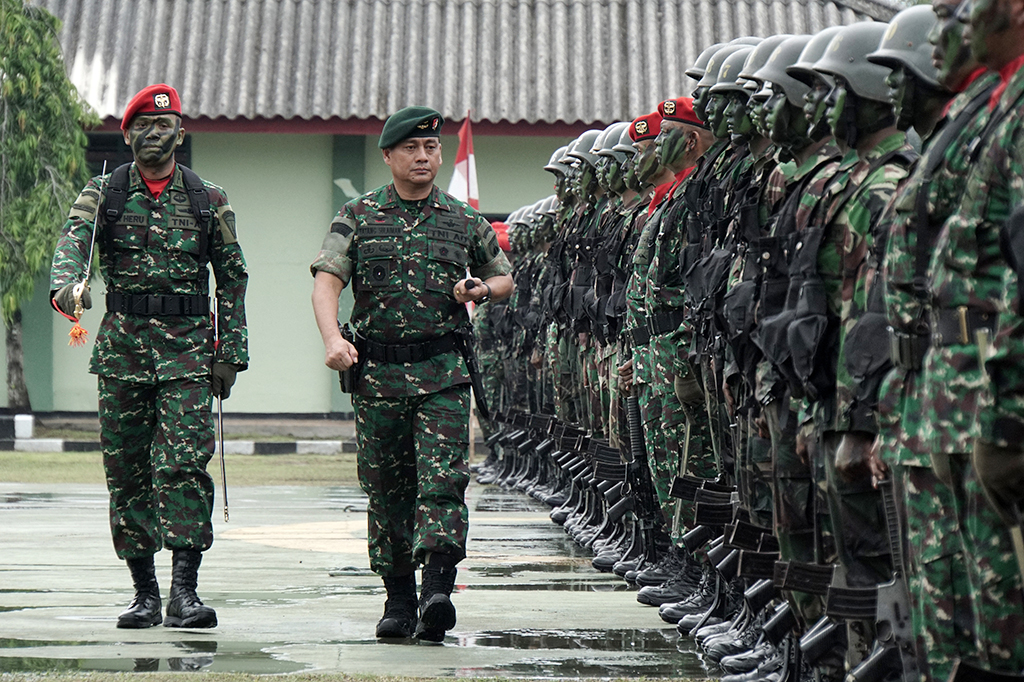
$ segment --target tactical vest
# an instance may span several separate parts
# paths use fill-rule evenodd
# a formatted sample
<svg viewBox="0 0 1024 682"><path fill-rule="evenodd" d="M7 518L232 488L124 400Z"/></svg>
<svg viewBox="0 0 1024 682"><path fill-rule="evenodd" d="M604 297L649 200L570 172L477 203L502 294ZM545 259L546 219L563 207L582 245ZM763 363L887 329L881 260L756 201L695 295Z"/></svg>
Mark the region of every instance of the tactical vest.
<svg viewBox="0 0 1024 682"><path fill-rule="evenodd" d="M820 248L828 233L828 224L817 224L808 227L799 236L790 270L790 300L795 286L797 290L794 316L786 330L794 371L808 397L813 401L825 398L834 390L836 378L835 355L832 351L839 340L839 319L829 311L825 284L818 269L818 257ZM909 167L916 161L917 154L896 149L876 159L869 167L866 178L879 168L893 162ZM849 182L840 195L833 215L838 214L855 195L861 186Z"/></svg>
<svg viewBox="0 0 1024 682"><path fill-rule="evenodd" d="M212 213L209 195L201 179L194 171L180 163L176 165L181 169L192 215L197 222L198 232L199 251L196 257L199 262L198 277L206 277L205 269L209 259L210 228L212 223ZM105 255L112 265L116 248L115 232L126 207L131 162L118 167L111 174L105 192L103 206Z"/></svg>

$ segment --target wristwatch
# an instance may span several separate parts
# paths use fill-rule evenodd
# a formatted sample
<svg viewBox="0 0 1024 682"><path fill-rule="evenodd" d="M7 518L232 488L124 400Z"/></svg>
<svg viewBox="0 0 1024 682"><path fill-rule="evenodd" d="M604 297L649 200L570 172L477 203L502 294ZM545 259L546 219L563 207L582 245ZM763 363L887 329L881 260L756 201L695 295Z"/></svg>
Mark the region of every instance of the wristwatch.
<svg viewBox="0 0 1024 682"><path fill-rule="evenodd" d="M479 299L474 302L477 304L482 304L488 302L491 298L492 291L490 286L486 281L482 281L483 286L486 287L487 291L485 295Z"/></svg>

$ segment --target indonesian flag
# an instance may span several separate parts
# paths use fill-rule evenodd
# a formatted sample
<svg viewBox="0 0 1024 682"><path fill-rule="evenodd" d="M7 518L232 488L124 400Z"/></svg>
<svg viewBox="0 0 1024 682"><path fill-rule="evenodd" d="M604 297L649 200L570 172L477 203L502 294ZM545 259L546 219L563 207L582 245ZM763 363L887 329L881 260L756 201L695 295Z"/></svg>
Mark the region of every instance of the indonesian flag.
<svg viewBox="0 0 1024 682"><path fill-rule="evenodd" d="M454 172L447 192L474 208L479 210L479 196L469 111L465 119L459 130L459 146L455 162Z"/></svg>

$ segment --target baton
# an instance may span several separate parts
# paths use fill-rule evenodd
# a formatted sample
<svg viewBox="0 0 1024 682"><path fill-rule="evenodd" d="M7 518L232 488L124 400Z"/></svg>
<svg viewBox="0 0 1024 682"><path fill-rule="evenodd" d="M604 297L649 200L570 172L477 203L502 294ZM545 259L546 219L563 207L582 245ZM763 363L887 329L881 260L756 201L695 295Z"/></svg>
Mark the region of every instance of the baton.
<svg viewBox="0 0 1024 682"><path fill-rule="evenodd" d="M225 522L229 522L229 512L227 488L225 456L225 445L223 429L223 421L222 398L219 394L216 398L217 402L217 437L219 446L221 475L224 505L224 518ZM219 332L219 308L215 289L212 304L212 310L214 322L214 344L215 354L219 346L220 341Z"/></svg>

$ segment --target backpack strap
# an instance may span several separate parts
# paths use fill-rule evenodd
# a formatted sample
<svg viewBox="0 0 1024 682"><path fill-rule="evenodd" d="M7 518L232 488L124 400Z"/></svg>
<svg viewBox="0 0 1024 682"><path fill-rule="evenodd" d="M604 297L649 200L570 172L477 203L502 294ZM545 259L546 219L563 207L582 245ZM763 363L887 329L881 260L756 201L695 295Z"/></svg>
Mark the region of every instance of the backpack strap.
<svg viewBox="0 0 1024 682"><path fill-rule="evenodd" d="M178 164L181 170L192 213L199 227L199 246L200 252L198 257L201 268L205 267L209 260L209 247L210 229L212 218L209 195L200 177L193 171L182 164Z"/></svg>
<svg viewBox="0 0 1024 682"><path fill-rule="evenodd" d="M113 233L113 228L125 210L129 177L130 162L118 167L112 172L108 181L103 200L104 234L104 252L107 258L112 258L114 250Z"/></svg>

